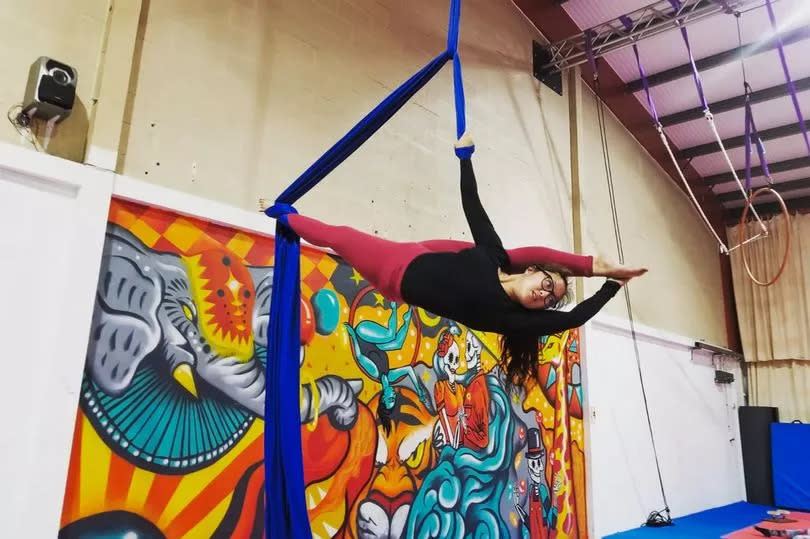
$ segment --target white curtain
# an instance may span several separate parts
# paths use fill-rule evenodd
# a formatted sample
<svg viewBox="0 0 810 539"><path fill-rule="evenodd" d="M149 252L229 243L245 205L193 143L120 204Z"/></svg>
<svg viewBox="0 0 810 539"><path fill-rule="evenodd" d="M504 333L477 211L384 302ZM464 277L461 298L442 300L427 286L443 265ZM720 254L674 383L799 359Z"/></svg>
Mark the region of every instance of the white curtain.
<svg viewBox="0 0 810 539"><path fill-rule="evenodd" d="M761 406L774 406L779 408L780 421L789 422L797 419L805 423L810 423L810 361L770 361L772 362L748 363L749 395L750 404Z"/></svg>
<svg viewBox="0 0 810 539"><path fill-rule="evenodd" d="M744 355L749 369L750 396L754 405L779 406L781 420L801 420L810 423L810 215L791 215L789 223L791 235L789 259L779 280L769 287L758 286L749 277L744 266L741 248L732 253L731 262L735 299ZM759 280L769 280L778 269L781 262L788 226L782 215L767 221L770 236L745 246L749 267ZM727 230L730 246L736 245L741 237L742 228L738 225ZM758 223L748 223L747 238L759 232Z"/></svg>

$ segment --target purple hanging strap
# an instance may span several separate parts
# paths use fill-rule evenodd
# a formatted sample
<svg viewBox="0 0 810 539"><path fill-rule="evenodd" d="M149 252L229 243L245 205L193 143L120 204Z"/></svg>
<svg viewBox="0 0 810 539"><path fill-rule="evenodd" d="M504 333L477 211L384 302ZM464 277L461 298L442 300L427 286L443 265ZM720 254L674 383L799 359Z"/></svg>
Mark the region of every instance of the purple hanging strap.
<svg viewBox="0 0 810 539"><path fill-rule="evenodd" d="M750 193L751 189L751 124L752 114L750 102L746 91L745 110L745 135L744 133L745 141L745 191Z"/></svg>
<svg viewBox="0 0 810 539"><path fill-rule="evenodd" d="M751 130L751 134L756 144L758 154L763 175L767 178L769 183L771 183L771 177L765 152L765 148L761 138L760 137L754 121L753 113L750 114Z"/></svg>
<svg viewBox="0 0 810 539"><path fill-rule="evenodd" d="M778 52L787 84L799 122L800 126L809 155L810 153L810 140L798 99L796 88L790 74L786 58L784 51L784 47L781 35L778 30L771 0L766 0L766 5L772 29L777 42L777 46Z"/></svg>
<svg viewBox="0 0 810 539"><path fill-rule="evenodd" d="M656 127L660 125L659 117L653 101L646 73L641 62L638 48L636 43L634 40L632 47L635 55L640 76L647 100L649 110L653 117ZM628 32L632 30L632 21L628 16L625 15L618 17Z"/></svg>
<svg viewBox="0 0 810 539"><path fill-rule="evenodd" d="M690 42L688 37L688 33L686 27L682 25L679 19L679 27L686 46L689 58L695 84L704 112L708 112L709 108L702 84L702 80L696 64ZM673 8L677 11L681 8L680 0L669 0Z"/></svg>
<svg viewBox="0 0 810 539"><path fill-rule="evenodd" d="M746 191L750 191L752 178L751 169L751 150L752 142L756 145L762 173L771 184L771 175L769 169L764 146L757 129L755 123L749 96L751 92L750 86L745 82L746 101L745 99L745 176L746 180L745 187Z"/></svg>

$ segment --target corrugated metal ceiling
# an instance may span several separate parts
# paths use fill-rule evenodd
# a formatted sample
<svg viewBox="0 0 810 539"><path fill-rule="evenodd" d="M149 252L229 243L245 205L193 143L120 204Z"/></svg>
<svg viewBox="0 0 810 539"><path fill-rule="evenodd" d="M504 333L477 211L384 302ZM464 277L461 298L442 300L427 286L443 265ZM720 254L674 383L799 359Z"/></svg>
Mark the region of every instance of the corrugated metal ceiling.
<svg viewBox="0 0 810 539"><path fill-rule="evenodd" d="M731 14L720 14L691 24L688 29L695 58L699 59L736 48L739 44L737 18ZM651 0L568 0L562 7L582 31L652 4ZM653 74L689 63L686 49L679 31L671 30L639 42L639 48L647 74ZM688 76L652 88L652 93L659 115L666 116L698 107L700 103L692 77ZM741 62L736 60L701 72L705 92L710 104L744 94ZM748 82L755 91L785 84L785 79L776 50L767 50L744 59ZM798 122L790 97L782 97L755 104L753 108L759 131ZM714 137L705 119L698 119L669 126L664 129L673 144L680 150L714 141ZM742 44L759 42L773 35L764 2L751 5L739 18ZM796 28L810 26L810 0L775 0L773 5L781 34ZM808 150L801 135L788 135L765 142L769 163L775 163L808 156ZM783 182L810 178L810 166L773 174L773 179L785 199L802 199L810 195L810 182L787 185ZM786 45L785 51L793 81L810 77L810 40ZM628 47L607 54L604 58L626 84L638 79L638 71L632 49ZM714 114L721 138L735 137L744 134L744 108ZM722 154L718 152L693 158L690 164L704 177L730 172ZM810 119L810 91L801 91L798 96L804 119ZM740 147L729 150L735 169L744 169L744 149ZM716 185L715 192L724 193L738 189L735 182ZM723 200L727 208L738 207L743 203L738 200ZM646 109L646 98L640 90L634 94ZM765 177L754 179L754 186L765 184Z"/></svg>

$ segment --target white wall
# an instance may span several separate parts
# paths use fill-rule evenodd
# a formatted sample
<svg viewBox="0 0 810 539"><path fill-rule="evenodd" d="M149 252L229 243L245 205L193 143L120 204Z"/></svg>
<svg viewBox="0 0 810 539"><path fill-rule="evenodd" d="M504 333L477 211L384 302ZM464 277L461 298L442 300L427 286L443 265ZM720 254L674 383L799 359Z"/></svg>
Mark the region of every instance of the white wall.
<svg viewBox="0 0 810 539"><path fill-rule="evenodd" d="M0 258L0 281L3 291L0 306L0 337L3 343L3 374L0 378L0 445L3 457L0 472L4 496L0 508L0 531L3 537L55 537L58 530L79 392L101 256L105 225L114 175L0 142Z"/></svg>
<svg viewBox="0 0 810 539"><path fill-rule="evenodd" d="M743 404L741 371L735 360L714 357L705 351L691 350L695 340L637 325L636 330L644 382L667 499L673 518L742 500L745 496L736 407ZM657 475L629 322L608 316L600 316L589 324L584 332L585 374L588 453L589 519L594 538L640 526L651 511L664 509ZM734 373L735 382L728 385L714 384L715 366Z"/></svg>

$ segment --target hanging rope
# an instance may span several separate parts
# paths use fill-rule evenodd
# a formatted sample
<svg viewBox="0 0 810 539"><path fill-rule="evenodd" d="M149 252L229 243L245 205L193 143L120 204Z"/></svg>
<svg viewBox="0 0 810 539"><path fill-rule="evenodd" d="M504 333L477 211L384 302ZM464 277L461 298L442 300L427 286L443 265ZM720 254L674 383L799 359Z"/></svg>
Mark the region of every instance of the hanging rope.
<svg viewBox="0 0 810 539"><path fill-rule="evenodd" d="M772 30L776 39L778 53L787 84L805 143L805 144L810 155L810 137L807 130L799 102L795 85L790 74L785 54L783 41L777 25L775 16L772 4L772 0L766 0L766 6Z"/></svg>
<svg viewBox="0 0 810 539"><path fill-rule="evenodd" d="M720 247L721 253L728 253L729 251L726 245L714 228L697 200L673 151L665 134L656 109L649 85L647 75L642 64L638 47L634 40L632 46L635 56L640 76L647 100L649 110L654 120L654 125L661 141L665 148L676 171L684 186L686 191L693 203L694 207L701 217L704 224L709 232L714 236ZM628 31L632 29L632 20L626 16L621 16L619 19Z"/></svg>
<svg viewBox="0 0 810 539"><path fill-rule="evenodd" d="M679 18L678 23L686 47L695 85L705 116L726 163L744 198L748 200L748 194L739 177L723 142L716 125L713 114L712 114L703 88L701 75L697 67L689 38L687 29ZM757 220L763 232L767 234L767 229L757 213L755 208L751 208L754 216ZM671 4L676 11L680 9L681 5L680 0L669 0ZM721 245L725 246L721 241Z"/></svg>
<svg viewBox="0 0 810 539"><path fill-rule="evenodd" d="M615 240L620 264L624 264L624 258L622 237L618 214L612 171L604 108L596 60L593 54L592 43L586 34L586 52L593 71L598 123L605 173L610 201ZM630 295L629 287L626 283L623 288L634 351L647 422L655 461L658 480L664 506L664 516L661 511L653 511L648 517L646 524L650 526L663 526L672 525L669 506L667 501L651 419L644 381Z"/></svg>
<svg viewBox="0 0 810 539"><path fill-rule="evenodd" d="M741 249L744 266L748 275L753 282L760 286L769 286L777 281L784 271L790 252L790 234L789 215L786 204L779 193L775 190L769 168L764 145L755 124L751 101L752 89L747 80L744 56L742 50L741 12L734 12L736 19L738 38L738 46L741 51L740 59L745 96L745 171L747 199L740 221L741 240L740 247L769 235L768 229L747 239L747 214L753 207L753 201L762 195L768 193L774 196L781 207L786 224L785 245L784 253L779 268L774 276L770 279L760 279L754 274L745 249ZM751 184L752 178L752 143L756 145L762 173L769 184L753 193ZM799 119L803 121L799 109ZM790 82L789 73L785 75ZM771 23L775 22L772 17Z"/></svg>
<svg viewBox="0 0 810 539"><path fill-rule="evenodd" d="M299 410L300 298L300 239L286 224L285 214L297 212L292 204L314 187L367 140L399 110L451 59L453 64L457 138L461 137L466 128L463 85L458 47L461 0L451 0L446 49L394 91L313 164L278 197L275 204L266 210L266 214L277 219L273 287L268 330L265 403L265 441L266 536L273 539L310 538L311 534L305 499ZM474 151L473 146L454 149L459 159L470 157Z"/></svg>
<svg viewBox="0 0 810 539"><path fill-rule="evenodd" d="M745 141L745 188L749 197L751 192L752 175L751 170L752 142L756 145L762 173L766 178L769 184L773 184L767 161L764 145L755 124L750 97L752 93L752 89L747 80L744 56L742 53L742 38L740 20L741 14L735 11L738 37L738 45L741 52L740 58L743 81L745 100L745 131L744 135Z"/></svg>
<svg viewBox="0 0 810 539"><path fill-rule="evenodd" d="M701 75L697 67L689 38L687 29L679 18L678 23L682 37L686 47L696 89L704 112L704 116L710 127L726 163L744 198L747 200L748 194L739 177L723 142L715 123L713 114L712 114L703 88ZM767 229L754 208L752 208L753 214L759 223L762 230L767 234ZM680 9L681 5L680 0L669 0L671 4L676 11ZM721 241L721 246L725 246Z"/></svg>

